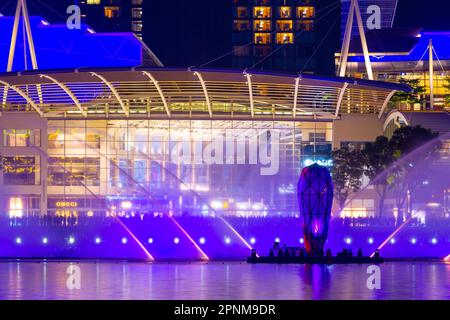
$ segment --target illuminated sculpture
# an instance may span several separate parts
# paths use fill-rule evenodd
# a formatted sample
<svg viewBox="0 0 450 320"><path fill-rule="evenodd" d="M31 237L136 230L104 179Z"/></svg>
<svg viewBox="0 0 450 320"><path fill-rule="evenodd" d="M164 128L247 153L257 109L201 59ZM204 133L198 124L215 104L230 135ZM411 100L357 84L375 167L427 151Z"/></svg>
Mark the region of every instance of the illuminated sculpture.
<svg viewBox="0 0 450 320"><path fill-rule="evenodd" d="M303 168L297 187L297 192L300 213L303 218L303 226L305 249L310 256L317 256L323 252L324 245L327 239L333 199L333 183L328 169L315 163L307 167Z"/></svg>

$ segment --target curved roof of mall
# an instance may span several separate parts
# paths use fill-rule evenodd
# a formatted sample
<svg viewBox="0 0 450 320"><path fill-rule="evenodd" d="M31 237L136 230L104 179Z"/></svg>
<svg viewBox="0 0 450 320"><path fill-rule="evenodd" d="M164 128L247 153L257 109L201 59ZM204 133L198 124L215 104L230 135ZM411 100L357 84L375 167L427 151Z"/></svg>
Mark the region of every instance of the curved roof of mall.
<svg viewBox="0 0 450 320"><path fill-rule="evenodd" d="M105 115L109 117L156 117L173 118L182 117L229 118L294 119L303 117L335 117L342 113L382 113L394 91L407 91L411 90L408 86L360 79L264 72L249 70L243 72L234 70L153 68L138 67L134 68L72 69L68 70L42 70L0 74L0 98L3 102L2 112L22 110L26 108L48 117L75 116L93 117Z"/></svg>

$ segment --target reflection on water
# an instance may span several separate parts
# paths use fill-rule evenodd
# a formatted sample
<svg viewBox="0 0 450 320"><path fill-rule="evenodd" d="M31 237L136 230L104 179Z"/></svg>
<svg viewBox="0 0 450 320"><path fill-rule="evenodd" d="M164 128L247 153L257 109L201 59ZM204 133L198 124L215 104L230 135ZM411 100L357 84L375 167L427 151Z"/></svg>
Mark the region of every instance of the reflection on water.
<svg viewBox="0 0 450 320"><path fill-rule="evenodd" d="M381 266L381 290L371 290L367 289L367 265L335 265L331 266L309 265L249 265L243 262L187 263L157 263L111 262L1 262L0 267L0 299L450 299L450 264L437 263L386 263ZM68 276L67 269L71 264L79 265L81 272L81 289L69 290L66 284Z"/></svg>

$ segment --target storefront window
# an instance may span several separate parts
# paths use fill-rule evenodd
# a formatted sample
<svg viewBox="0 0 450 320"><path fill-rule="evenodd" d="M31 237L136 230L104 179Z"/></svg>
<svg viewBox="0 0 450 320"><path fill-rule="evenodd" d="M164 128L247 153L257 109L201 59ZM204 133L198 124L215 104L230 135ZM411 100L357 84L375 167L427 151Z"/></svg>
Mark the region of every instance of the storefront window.
<svg viewBox="0 0 450 320"><path fill-rule="evenodd" d="M48 184L52 186L99 186L100 182L100 158L86 157L49 157L48 174Z"/></svg>
<svg viewBox="0 0 450 320"><path fill-rule="evenodd" d="M146 182L147 164L147 160L138 159L134 161L134 180L139 183L144 183Z"/></svg>
<svg viewBox="0 0 450 320"><path fill-rule="evenodd" d="M0 208L1 212L0 215L2 216L6 213L9 218L21 218L40 215L40 199L39 195L30 195L22 194L20 195L5 195L1 196L0 201Z"/></svg>

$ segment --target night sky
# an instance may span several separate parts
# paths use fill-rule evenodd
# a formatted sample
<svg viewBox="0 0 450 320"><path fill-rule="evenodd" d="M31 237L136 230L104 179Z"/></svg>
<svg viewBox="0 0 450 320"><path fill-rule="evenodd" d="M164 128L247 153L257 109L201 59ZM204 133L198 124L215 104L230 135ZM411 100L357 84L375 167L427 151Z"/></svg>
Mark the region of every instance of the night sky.
<svg viewBox="0 0 450 320"><path fill-rule="evenodd" d="M430 29L450 30L450 0L399 0L396 19L394 25L398 27L423 27Z"/></svg>

